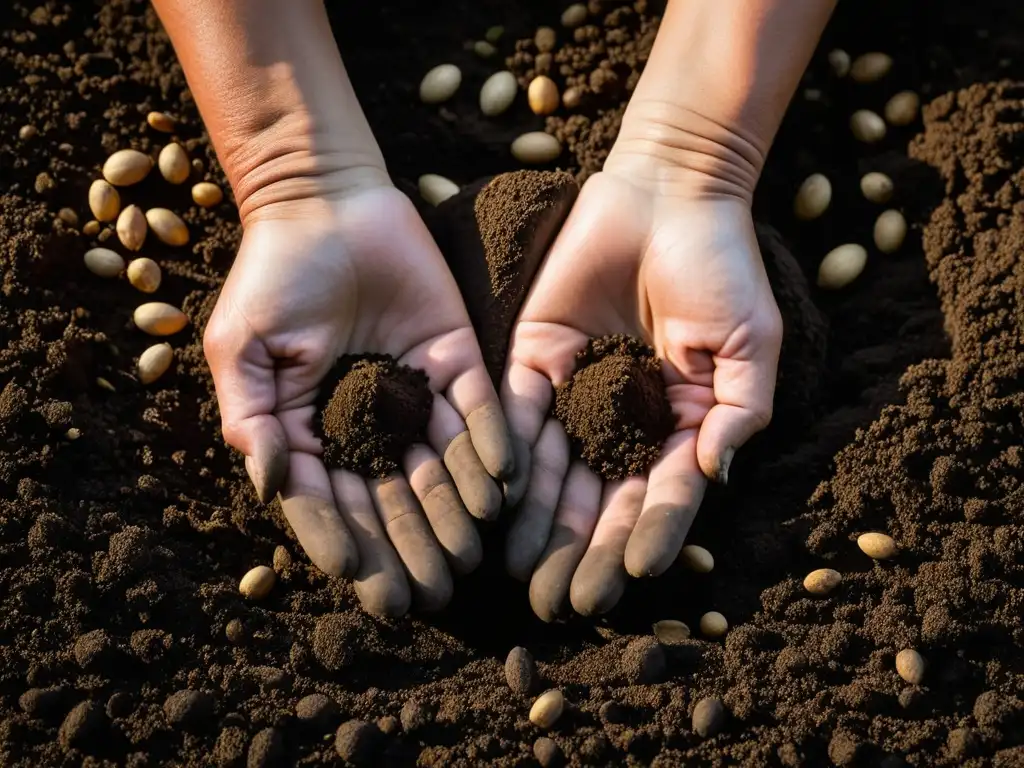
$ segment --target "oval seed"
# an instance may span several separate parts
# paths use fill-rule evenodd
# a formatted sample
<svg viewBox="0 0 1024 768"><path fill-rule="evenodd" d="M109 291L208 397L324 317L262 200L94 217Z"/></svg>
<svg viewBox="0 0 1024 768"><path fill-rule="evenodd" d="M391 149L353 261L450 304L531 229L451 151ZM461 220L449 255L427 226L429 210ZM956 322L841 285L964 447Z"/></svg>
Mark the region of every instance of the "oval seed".
<svg viewBox="0 0 1024 768"><path fill-rule="evenodd" d="M521 646L517 646L510 651L505 662L504 670L506 682L511 690L518 695L528 695L537 683L537 671L533 657L527 649Z"/></svg>
<svg viewBox="0 0 1024 768"><path fill-rule="evenodd" d="M724 705L718 698L708 697L697 703L692 714L692 728L703 739L717 734L725 724L726 712Z"/></svg>
<svg viewBox="0 0 1024 768"><path fill-rule="evenodd" d="M111 184L118 186L130 186L143 180L149 173L153 165L151 158L138 150L130 149L123 149L112 154L105 162L102 171L103 177Z"/></svg>
<svg viewBox="0 0 1024 768"><path fill-rule="evenodd" d="M137 367L139 378L142 384L147 385L159 379L169 368L173 360L173 349L169 343L160 343L147 348L140 356Z"/></svg>
<svg viewBox="0 0 1024 768"><path fill-rule="evenodd" d="M816 173L807 177L800 186L795 197L793 207L795 216L801 220L812 220L822 215L829 206L832 195L832 186L827 177L820 173Z"/></svg>
<svg viewBox="0 0 1024 768"><path fill-rule="evenodd" d="M850 122L851 131L857 140L866 143L875 143L883 139L886 133L886 126L884 120L877 114L869 110L862 109L856 111L851 115Z"/></svg>
<svg viewBox="0 0 1024 768"><path fill-rule="evenodd" d="M871 172L862 177L860 184L861 191L865 198L871 202L878 203L886 203L891 199L894 189L894 184L890 177L880 172Z"/></svg>
<svg viewBox="0 0 1024 768"><path fill-rule="evenodd" d="M88 203L90 209L97 221L106 222L115 220L120 212L120 199L117 191L107 180L97 179L91 184L88 194Z"/></svg>
<svg viewBox="0 0 1024 768"><path fill-rule="evenodd" d="M459 186L445 177L435 174L425 174L419 177L418 184L420 195L427 203L436 206L459 192Z"/></svg>
<svg viewBox="0 0 1024 768"><path fill-rule="evenodd" d="M79 218L76 212L70 208L61 208L58 212L58 217L62 222L71 227L76 227L79 222Z"/></svg>
<svg viewBox="0 0 1024 768"><path fill-rule="evenodd" d="M568 28L574 28L580 26L586 19L588 11L586 5L582 3L576 3L567 7L561 16L561 21L562 25Z"/></svg>
<svg viewBox="0 0 1024 768"><path fill-rule="evenodd" d="M562 714L564 709L564 697L560 690L554 689L546 692L537 698L531 708L529 715L530 721L539 727L546 729L552 727Z"/></svg>
<svg viewBox="0 0 1024 768"><path fill-rule="evenodd" d="M99 222L95 220L90 220L83 226L82 231L86 236L93 237L97 235L100 232L101 226Z"/></svg>
<svg viewBox="0 0 1024 768"><path fill-rule="evenodd" d="M124 259L118 253L106 248L93 248L85 253L84 260L86 267L95 274L101 277L110 278L118 276L125 267Z"/></svg>
<svg viewBox="0 0 1024 768"><path fill-rule="evenodd" d="M809 593L820 596L827 595L841 583L843 577L837 571L826 568L822 568L811 572L805 579L803 583L804 587Z"/></svg>
<svg viewBox="0 0 1024 768"><path fill-rule="evenodd" d="M560 99L557 86L551 78L541 75L534 78L529 84L527 93L530 109L536 114L541 116L550 114L557 109Z"/></svg>
<svg viewBox="0 0 1024 768"><path fill-rule="evenodd" d="M879 560L893 558L898 552L898 548L893 538L885 534L877 532L869 532L859 536L857 540L857 544L861 551L870 557Z"/></svg>
<svg viewBox="0 0 1024 768"><path fill-rule="evenodd" d="M172 133L175 127L175 123L172 117L165 113L157 111L152 111L148 113L146 120L149 126L156 130L166 133Z"/></svg>
<svg viewBox="0 0 1024 768"><path fill-rule="evenodd" d="M701 631L705 636L713 638L724 636L728 630L728 621L724 615L715 611L711 611L704 614L700 620L700 627Z"/></svg>
<svg viewBox="0 0 1024 768"><path fill-rule="evenodd" d="M893 126L905 126L911 124L917 117L920 106L920 97L913 91L908 90L897 93L889 99L884 108L885 119Z"/></svg>
<svg viewBox="0 0 1024 768"><path fill-rule="evenodd" d="M147 293L154 293L160 286L162 275L159 265L151 259L143 257L134 260L128 265L127 276L131 285L142 292Z"/></svg>
<svg viewBox="0 0 1024 768"><path fill-rule="evenodd" d="M421 99L424 103L433 104L441 103L451 98L460 86L462 78L461 70L453 64L440 64L427 72L420 84L419 93Z"/></svg>
<svg viewBox="0 0 1024 768"><path fill-rule="evenodd" d="M869 52L857 57L852 63L850 69L850 75L854 81L861 83L867 83L879 80L889 72L893 64L893 59L887 54L880 52Z"/></svg>
<svg viewBox="0 0 1024 768"><path fill-rule="evenodd" d="M497 48L489 42L485 40L480 40L473 43L473 52L480 57L486 59L490 58L497 53Z"/></svg>
<svg viewBox="0 0 1024 768"><path fill-rule="evenodd" d="M191 192L194 202L202 207L209 208L216 206L223 200L223 193L219 186L210 182L199 182L193 186Z"/></svg>
<svg viewBox="0 0 1024 768"><path fill-rule="evenodd" d="M162 176L169 182L173 184L181 184L189 178L191 170L190 162L186 151L178 144L172 143L165 146L160 152L158 158L158 167Z"/></svg>
<svg viewBox="0 0 1024 768"><path fill-rule="evenodd" d="M838 290L848 285L860 275L866 264L868 251L858 244L844 244L834 249L827 254L819 266L817 282L819 288L830 290Z"/></svg>
<svg viewBox="0 0 1024 768"><path fill-rule="evenodd" d="M515 100L518 86L514 75L508 71L501 71L492 75L484 82L479 95L479 102L481 111L485 116L494 117L506 111Z"/></svg>
<svg viewBox="0 0 1024 768"><path fill-rule="evenodd" d="M851 57L845 50L839 49L835 49L828 54L828 62L835 76L842 78L849 74L851 67Z"/></svg>
<svg viewBox="0 0 1024 768"><path fill-rule="evenodd" d="M579 106L581 99L580 91L576 88L570 87L563 92L562 97L562 104L567 109L574 109Z"/></svg>
<svg viewBox="0 0 1024 768"><path fill-rule="evenodd" d="M683 622L676 620L663 620L655 623L652 628L655 638L661 643L665 645L671 645L678 644L690 638L691 634L690 628Z"/></svg>
<svg viewBox="0 0 1024 768"><path fill-rule="evenodd" d="M245 598L253 600L261 600L269 594L276 581L276 574L272 569L264 565L260 565L253 568L244 575L239 584L239 591Z"/></svg>
<svg viewBox="0 0 1024 768"><path fill-rule="evenodd" d="M167 245L176 246L181 246L189 243L189 234L188 229L183 220L173 212L165 208L152 208L146 211L145 218L159 240Z"/></svg>
<svg viewBox="0 0 1024 768"><path fill-rule="evenodd" d="M146 333L156 336L166 336L175 334L184 328L188 323L188 318L183 312L169 304L161 302L148 302L137 307L133 314L133 319L137 327Z"/></svg>
<svg viewBox="0 0 1024 768"><path fill-rule="evenodd" d="M136 205L129 205L118 216L115 229L118 237L124 247L132 251L138 251L142 246L147 236L147 221L140 208Z"/></svg>
<svg viewBox="0 0 1024 768"><path fill-rule="evenodd" d="M511 151L514 157L521 162L528 164L541 164L553 161L562 153L561 143L553 136L542 131L535 131L522 134L512 142Z"/></svg>
<svg viewBox="0 0 1024 768"><path fill-rule="evenodd" d="M880 214L874 225L873 236L876 247L882 252L888 254L896 252L903 244L907 231L907 223L901 212L894 209L889 209Z"/></svg>
<svg viewBox="0 0 1024 768"><path fill-rule="evenodd" d="M711 553L706 549L697 545L686 545L682 549L679 556L679 561L683 566L692 571L699 573L707 573L712 571L714 567L714 559Z"/></svg>
<svg viewBox="0 0 1024 768"><path fill-rule="evenodd" d="M904 649L897 654L895 660L895 665L898 675L907 682L918 686L923 681L925 670L925 662L922 656L915 649Z"/></svg>

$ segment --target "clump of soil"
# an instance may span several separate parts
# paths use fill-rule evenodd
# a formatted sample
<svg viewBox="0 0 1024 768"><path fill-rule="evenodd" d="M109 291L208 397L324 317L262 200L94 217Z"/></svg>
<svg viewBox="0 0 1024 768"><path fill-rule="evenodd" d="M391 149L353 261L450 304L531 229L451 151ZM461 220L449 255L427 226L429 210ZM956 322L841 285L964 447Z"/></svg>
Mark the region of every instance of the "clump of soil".
<svg viewBox="0 0 1024 768"><path fill-rule="evenodd" d="M324 463L330 467L344 468L366 477L381 478L398 471L403 455L412 444L424 440L433 402L427 375L423 371L399 364L391 355L343 355L336 362L322 383L313 425L322 442Z"/></svg>
<svg viewBox="0 0 1024 768"><path fill-rule="evenodd" d="M616 334L590 340L576 355L576 370L570 380L556 387L554 412L570 439L575 452L584 459L593 471L607 480L617 480L646 473L658 456L662 445L674 428L675 420L667 397L661 362L651 347L637 337Z"/></svg>

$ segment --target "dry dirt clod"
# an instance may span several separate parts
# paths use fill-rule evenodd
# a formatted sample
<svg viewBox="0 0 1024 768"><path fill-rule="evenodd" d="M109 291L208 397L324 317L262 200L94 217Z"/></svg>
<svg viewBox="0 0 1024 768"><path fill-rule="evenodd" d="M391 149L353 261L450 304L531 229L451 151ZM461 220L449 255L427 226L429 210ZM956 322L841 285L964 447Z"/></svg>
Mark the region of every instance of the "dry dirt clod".
<svg viewBox="0 0 1024 768"><path fill-rule="evenodd" d="M85 253L84 260L86 267L95 274L101 277L110 278L118 276L125 268L125 261L118 253L106 248L93 248Z"/></svg>
<svg viewBox="0 0 1024 768"><path fill-rule="evenodd" d="M246 638L246 631L243 622L236 618L229 621L225 628L225 634L229 642L237 645L243 643Z"/></svg>
<svg viewBox="0 0 1024 768"><path fill-rule="evenodd" d="M849 74L851 67L851 57L845 50L839 49L835 49L828 54L828 62L835 76L841 78L845 77Z"/></svg>
<svg viewBox="0 0 1024 768"><path fill-rule="evenodd" d="M358 720L351 720L340 725L336 733L335 742L335 748L338 755L343 759L357 766L373 764L382 740L382 734L376 724Z"/></svg>
<svg viewBox="0 0 1024 768"><path fill-rule="evenodd" d="M919 652L913 649L905 649L896 654L895 663L896 670L900 677L909 683L916 685L920 685L924 678L926 665L925 661Z"/></svg>
<svg viewBox="0 0 1024 768"><path fill-rule="evenodd" d="M128 205L118 216L115 229L118 237L124 247L132 251L139 251L144 244L147 234L147 220L142 211L137 205Z"/></svg>
<svg viewBox="0 0 1024 768"><path fill-rule="evenodd" d="M153 293L158 289L161 283L162 275L159 265L151 259L144 257L135 259L129 263L127 270L127 276L131 285L140 291L146 293Z"/></svg>
<svg viewBox="0 0 1024 768"><path fill-rule="evenodd" d="M543 26L537 29L534 38L535 45L538 51L542 53L549 52L554 49L557 37L555 30L551 27Z"/></svg>
<svg viewBox="0 0 1024 768"><path fill-rule="evenodd" d="M562 152L562 147L558 139L542 131L535 131L522 134L512 142L511 151L516 159L525 164L543 164L555 160Z"/></svg>
<svg viewBox="0 0 1024 768"><path fill-rule="evenodd" d="M807 592L817 596L823 596L829 594L839 585L842 580L842 575L833 569L823 568L811 572L804 580L803 585Z"/></svg>
<svg viewBox="0 0 1024 768"><path fill-rule="evenodd" d="M189 242L189 234L187 226L178 215L166 208L152 208L146 211L145 218L153 232L161 242L173 246L183 246Z"/></svg>
<svg viewBox="0 0 1024 768"><path fill-rule="evenodd" d="M204 208L212 208L219 204L223 199L223 193L219 186L211 182L199 182L192 187L191 193L194 202Z"/></svg>
<svg viewBox="0 0 1024 768"><path fill-rule="evenodd" d="M137 307L133 315L133 320L139 329L151 335L158 336L168 336L181 331L188 323L188 318L183 312L169 304L161 302L148 302Z"/></svg>
<svg viewBox="0 0 1024 768"><path fill-rule="evenodd" d="M169 343L160 343L147 348L140 356L137 367L139 378L142 384L147 385L159 379L169 368L173 360L174 354L173 349Z"/></svg>
<svg viewBox="0 0 1024 768"><path fill-rule="evenodd" d="M537 680L537 672L533 657L525 647L517 646L510 651L506 659L504 670L507 683L512 691L519 695L528 695L535 685Z"/></svg>
<svg viewBox="0 0 1024 768"><path fill-rule="evenodd" d="M440 64L428 71L421 82L419 89L420 100L428 104L438 104L446 101L453 96L460 86L462 78L461 70L453 64Z"/></svg>
<svg viewBox="0 0 1024 768"><path fill-rule="evenodd" d="M547 729L553 726L561 716L564 710L564 697L560 690L552 689L539 696L530 709L529 718L531 722L539 727Z"/></svg>
<svg viewBox="0 0 1024 768"><path fill-rule="evenodd" d="M885 119L893 126L906 126L912 124L917 117L920 107L920 97L913 91L906 90L893 95L887 102L884 108Z"/></svg>
<svg viewBox="0 0 1024 768"><path fill-rule="evenodd" d="M907 232L907 223L902 213L898 210L890 209L879 215L874 225L873 232L873 237L876 247L882 252L888 254L894 253L903 245Z"/></svg>
<svg viewBox="0 0 1024 768"><path fill-rule="evenodd" d="M479 94L479 103L481 111L485 116L492 117L502 114L509 108L514 101L517 93L518 87L515 77L511 72L506 70L492 74L484 83Z"/></svg>
<svg viewBox="0 0 1024 768"><path fill-rule="evenodd" d="M171 116L165 113L157 111L152 111L147 114L146 120L149 126L158 131L165 133L172 133L175 128L175 121Z"/></svg>
<svg viewBox="0 0 1024 768"><path fill-rule="evenodd" d="M109 157L104 164L102 171L103 177L111 184L115 186L128 186L136 184L143 180L148 174L153 166L153 162L149 156L137 150L131 149L124 149L116 152Z"/></svg>
<svg viewBox="0 0 1024 768"><path fill-rule="evenodd" d="M851 115L850 126L853 136L859 141L870 144L876 143L882 140L886 134L886 128L885 121L876 113L870 110L861 109L856 111Z"/></svg>
<svg viewBox="0 0 1024 768"><path fill-rule="evenodd" d="M189 178L191 171L191 165L186 151L178 144L172 143L165 146L160 152L158 158L158 167L162 176L170 183L175 185L183 183Z"/></svg>
<svg viewBox="0 0 1024 768"><path fill-rule="evenodd" d="M715 611L711 611L704 614L700 620L700 627L701 631L706 637L713 638L718 638L723 636L727 633L729 625L725 615Z"/></svg>
<svg viewBox="0 0 1024 768"><path fill-rule="evenodd" d="M272 559L274 571L279 574L288 570L292 565L292 558L287 548L282 545L280 545L275 548Z"/></svg>
<svg viewBox="0 0 1024 768"><path fill-rule="evenodd" d="M719 698L707 697L698 702L693 711L692 718L692 729L703 738L708 738L720 732L724 726L726 718L726 708Z"/></svg>
<svg viewBox="0 0 1024 768"><path fill-rule="evenodd" d="M691 629L684 623L677 620L662 620L655 623L652 628L655 637L659 643L666 645L675 645L683 642L691 637Z"/></svg>
<svg viewBox="0 0 1024 768"><path fill-rule="evenodd" d="M696 545L686 545L682 548L678 559L681 565L689 570L698 573L708 573L712 571L714 567L714 559L712 554L706 548Z"/></svg>
<svg viewBox="0 0 1024 768"><path fill-rule="evenodd" d="M837 247L828 253L819 266L817 284L820 288L828 290L838 290L848 285L860 275L866 265L867 259L867 252L865 248L857 244L845 244Z"/></svg>
<svg viewBox="0 0 1024 768"><path fill-rule="evenodd" d="M528 101L531 111L538 115L543 116L553 113L558 107L560 100L558 88L552 79L543 74L534 78L530 83L527 91Z"/></svg>
<svg viewBox="0 0 1024 768"><path fill-rule="evenodd" d="M860 182L860 188L864 197L869 201L874 203L883 204L889 201L893 195L894 185L890 177L883 173L879 172L869 172L863 176Z"/></svg>
<svg viewBox="0 0 1024 768"><path fill-rule="evenodd" d="M239 584L239 591L246 598L252 600L260 600L266 597L272 589L276 581L276 574L272 569L264 565L260 565L253 568L244 575Z"/></svg>
<svg viewBox="0 0 1024 768"><path fill-rule="evenodd" d="M893 558L898 552L898 548L893 538L885 534L877 532L869 532L860 535L857 540L857 544L861 551L870 557L877 560Z"/></svg>
<svg viewBox="0 0 1024 768"><path fill-rule="evenodd" d="M892 68L893 60L889 55L881 52L869 52L859 56L851 63L850 75L853 80L859 83L868 83L877 81L886 75Z"/></svg>
<svg viewBox="0 0 1024 768"><path fill-rule="evenodd" d="M91 183L88 195L89 208L97 220L101 222L115 221L120 211L120 201L119 194L112 184L102 179L98 179Z"/></svg>
<svg viewBox="0 0 1024 768"><path fill-rule="evenodd" d="M829 206L832 196L832 186L828 178L819 172L807 177L801 184L794 199L793 208L795 216L799 219L805 221L812 220L822 215Z"/></svg>

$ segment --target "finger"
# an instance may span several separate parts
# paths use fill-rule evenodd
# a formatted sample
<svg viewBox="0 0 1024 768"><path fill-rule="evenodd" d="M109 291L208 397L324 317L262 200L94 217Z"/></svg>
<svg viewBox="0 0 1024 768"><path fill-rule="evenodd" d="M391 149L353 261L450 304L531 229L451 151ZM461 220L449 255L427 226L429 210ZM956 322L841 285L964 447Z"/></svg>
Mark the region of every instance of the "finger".
<svg viewBox="0 0 1024 768"><path fill-rule="evenodd" d="M553 520L569 465L569 443L561 424L551 419L541 432L534 449L529 482L524 499L510 527L506 540L506 567L509 574L522 581L527 581L537 561L548 542Z"/></svg>
<svg viewBox="0 0 1024 768"><path fill-rule="evenodd" d="M286 482L280 494L281 508L300 544L315 566L331 576L340 577L350 575L356 571L359 563L359 554L355 540L340 516L335 505L333 489L327 472L319 458L308 454L293 452Z"/></svg>
<svg viewBox="0 0 1024 768"><path fill-rule="evenodd" d="M626 545L624 560L627 572L634 577L657 576L666 571L677 556L702 500L707 481L696 461L696 434L692 430L674 433L666 442L662 455L651 469L642 511Z"/></svg>
<svg viewBox="0 0 1024 768"><path fill-rule="evenodd" d="M514 447L519 443L518 451L528 450L536 443L547 420L553 396L553 388L550 380L541 373L516 362L510 356L510 362L501 386L501 399ZM507 486L515 492L524 489L531 470L528 461L524 463L518 462L518 453L514 476L508 480Z"/></svg>
<svg viewBox="0 0 1024 768"><path fill-rule="evenodd" d="M531 461L530 446L521 438L515 435L512 439L515 458L515 464L516 470L511 478L505 481L502 489L506 508L514 508L522 499L526 492L530 475Z"/></svg>
<svg viewBox="0 0 1024 768"><path fill-rule="evenodd" d="M481 461L475 450L471 437L459 415L443 397L435 394L432 412L428 426L428 441L438 455L443 456L444 463L456 484L461 498L470 514L479 519L494 520L500 512L502 501L500 489Z"/></svg>
<svg viewBox="0 0 1024 768"><path fill-rule="evenodd" d="M573 575L588 546L598 513L601 495L601 480L582 462L574 462L570 468L556 514L550 538L531 579L529 591L531 606L537 616L546 622L551 622L563 613Z"/></svg>
<svg viewBox="0 0 1024 768"><path fill-rule="evenodd" d="M365 482L360 476L346 470L332 470L330 476L332 485L342 516L355 538L359 552L359 566L353 577L354 588L363 608L373 614L398 618L408 613L411 603L411 591L403 566L382 525Z"/></svg>
<svg viewBox="0 0 1024 768"><path fill-rule="evenodd" d="M618 483L608 484L605 488L600 515L589 546L573 577L570 589L570 601L575 611L587 617L606 613L617 604L625 589L628 579L624 563L626 545L640 515L647 487L647 479L637 477Z"/></svg>
<svg viewBox="0 0 1024 768"><path fill-rule="evenodd" d="M450 601L453 590L452 579L443 554L417 501L404 477L393 475L387 478L368 481L368 487L378 513L383 521L389 538L402 561L409 579L415 602L420 609L428 612L440 610Z"/></svg>
<svg viewBox="0 0 1024 768"><path fill-rule="evenodd" d="M479 564L482 558L482 545L472 519L463 505L451 477L436 454L425 445L415 445L408 451L404 461L404 470L413 491L419 501L437 540L457 574L462 575L472 572Z"/></svg>

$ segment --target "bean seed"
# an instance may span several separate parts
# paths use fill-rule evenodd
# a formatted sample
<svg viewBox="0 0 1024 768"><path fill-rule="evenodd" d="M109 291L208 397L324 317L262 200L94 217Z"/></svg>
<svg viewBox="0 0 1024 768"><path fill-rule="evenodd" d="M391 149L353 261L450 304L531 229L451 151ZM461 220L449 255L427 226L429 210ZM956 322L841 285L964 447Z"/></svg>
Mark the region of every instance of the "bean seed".
<svg viewBox="0 0 1024 768"><path fill-rule="evenodd" d="M795 196L793 207L794 213L797 218L805 221L814 219L822 215L829 206L832 195L832 186L827 177L820 173L816 173L809 176L802 182Z"/></svg>
<svg viewBox="0 0 1024 768"><path fill-rule="evenodd" d="M173 118L165 113L157 111L150 111L147 116L147 123L155 130L166 133L173 133L175 126Z"/></svg>
<svg viewBox="0 0 1024 768"><path fill-rule="evenodd" d="M161 283L162 274L159 265L151 259L143 257L131 261L127 268L127 276L131 285L140 291L146 293L153 293L158 289Z"/></svg>
<svg viewBox="0 0 1024 768"><path fill-rule="evenodd" d="M272 569L264 565L260 565L253 568L244 575L239 585L239 591L246 598L252 600L260 600L266 597L272 589L276 581L276 574Z"/></svg>
<svg viewBox="0 0 1024 768"><path fill-rule="evenodd" d="M703 738L707 738L716 734L723 728L726 720L726 712L724 704L718 698L708 697L698 702L694 709L692 716L692 729Z"/></svg>
<svg viewBox="0 0 1024 768"><path fill-rule="evenodd" d="M219 186L210 182L201 182L194 185L191 192L194 202L199 205L206 208L211 208L219 204L223 199L223 193Z"/></svg>
<svg viewBox="0 0 1024 768"><path fill-rule="evenodd" d="M189 234L188 229L183 220L173 212L165 208L152 208L146 211L145 218L153 232L161 242L173 246L183 246L189 242Z"/></svg>
<svg viewBox="0 0 1024 768"><path fill-rule="evenodd" d="M907 90L897 93L889 99L884 108L885 119L893 126L905 126L911 124L917 117L920 106L920 98L915 92Z"/></svg>
<svg viewBox="0 0 1024 768"><path fill-rule="evenodd" d="M864 109L855 111L851 116L850 121L851 132L857 140L866 143L876 143L884 138L886 131L885 121L877 113Z"/></svg>
<svg viewBox="0 0 1024 768"><path fill-rule="evenodd" d="M838 246L827 254L819 266L817 281L818 287L828 290L838 290L848 285L860 275L866 265L867 259L867 250L862 246L850 243Z"/></svg>
<svg viewBox="0 0 1024 768"><path fill-rule="evenodd" d="M527 695L535 686L537 679L537 674L534 659L528 650L520 645L510 651L506 659L504 670L506 681L510 689L518 695Z"/></svg>
<svg viewBox="0 0 1024 768"><path fill-rule="evenodd" d="M496 45L504 34L504 27L500 25L496 25L487 29L485 36L486 41Z"/></svg>
<svg viewBox="0 0 1024 768"><path fill-rule="evenodd" d="M79 222L79 218L76 212L70 208L61 208L58 213L58 218L67 225L73 227L77 226Z"/></svg>
<svg viewBox="0 0 1024 768"><path fill-rule="evenodd" d="M541 75L533 79L530 83L527 91L528 101L531 111L540 116L551 114L558 108L560 99L557 86L551 78Z"/></svg>
<svg viewBox="0 0 1024 768"><path fill-rule="evenodd" d="M142 247L147 235L147 220L140 208L136 205L130 205L120 212L116 224L116 233L123 246L132 251L138 251Z"/></svg>
<svg viewBox="0 0 1024 768"><path fill-rule="evenodd" d="M521 162L528 164L541 164L550 162L556 159L562 152L562 147L559 141L553 136L542 131L536 131L522 134L512 142L511 151L514 157Z"/></svg>
<svg viewBox="0 0 1024 768"><path fill-rule="evenodd" d="M895 665L898 675L907 682L918 686L923 681L926 665L925 661L919 652L913 649L904 649L897 654L895 660Z"/></svg>
<svg viewBox="0 0 1024 768"><path fill-rule="evenodd" d="M176 184L184 183L190 176L191 168L188 156L184 149L178 144L172 143L165 146L158 155L158 166L161 174L169 183Z"/></svg>
<svg viewBox="0 0 1024 768"><path fill-rule="evenodd" d="M118 276L124 269L125 265L124 259L118 253L106 248L93 248L85 253L84 260L86 267L95 274L101 277L110 278Z"/></svg>
<svg viewBox="0 0 1024 768"><path fill-rule="evenodd" d="M902 245L907 233L907 223L901 212L894 209L889 209L880 214L874 225L873 236L876 247L882 252L888 254L896 252Z"/></svg>
<svg viewBox="0 0 1024 768"><path fill-rule="evenodd" d="M102 171L103 177L111 184L118 186L130 186L142 181L149 173L153 165L151 158L138 150L130 149L123 149L112 154L105 162Z"/></svg>
<svg viewBox="0 0 1024 768"><path fill-rule="evenodd" d="M885 534L877 532L869 532L859 536L857 540L857 544L861 551L873 559L880 560L892 558L898 553L898 548L893 538Z"/></svg>
<svg viewBox="0 0 1024 768"><path fill-rule="evenodd" d="M435 174L425 174L419 177L418 186L421 197L429 204L436 206L459 192L459 186L445 177Z"/></svg>
<svg viewBox="0 0 1024 768"><path fill-rule="evenodd" d="M485 40L480 40L473 43L473 51L480 57L484 59L488 59L494 56L498 52L495 46Z"/></svg>
<svg viewBox="0 0 1024 768"><path fill-rule="evenodd" d="M188 323L188 317L177 308L162 302L149 302L141 305L134 310L133 319L137 327L144 332L156 336L169 336L181 331Z"/></svg>
<svg viewBox="0 0 1024 768"><path fill-rule="evenodd" d="M852 63L850 70L850 75L855 82L862 83L874 82L885 76L892 68L893 60L889 55L879 52L869 52L857 57Z"/></svg>
<svg viewBox="0 0 1024 768"><path fill-rule="evenodd" d="M835 49L828 54L828 62L835 76L841 78L845 77L849 74L851 67L851 57L845 50L839 49Z"/></svg>
<svg viewBox="0 0 1024 768"><path fill-rule="evenodd" d="M120 202L119 193L111 184L104 180L98 179L91 184L88 195L89 208L97 220L101 222L115 221L120 211Z"/></svg>
<svg viewBox="0 0 1024 768"><path fill-rule="evenodd" d="M663 645L673 645L678 644L690 638L691 634L690 628L683 622L676 620L664 620L656 622L653 626L653 633L656 639Z"/></svg>
<svg viewBox="0 0 1024 768"><path fill-rule="evenodd" d="M81 432L78 428L72 427L67 430L65 434L66 438L71 441L75 441L81 437Z"/></svg>
<svg viewBox="0 0 1024 768"><path fill-rule="evenodd" d="M100 243L104 243L108 240L114 235L114 231L109 227L104 229L97 235L97 239Z"/></svg>
<svg viewBox="0 0 1024 768"><path fill-rule="evenodd" d="M842 576L837 571L826 568L822 568L811 572L804 580L803 585L806 590L810 593L819 596L823 596L828 594L838 586L842 580Z"/></svg>
<svg viewBox="0 0 1024 768"><path fill-rule="evenodd" d="M581 99L580 90L574 87L570 87L563 92L562 97L562 103L565 108L571 110L579 106Z"/></svg>
<svg viewBox="0 0 1024 768"><path fill-rule="evenodd" d="M506 111L515 100L518 86L514 75L508 71L501 71L492 75L484 82L479 95L479 102L481 111L485 116L492 117L499 115Z"/></svg>
<svg viewBox="0 0 1024 768"><path fill-rule="evenodd" d="M891 198L894 190L894 185L891 179L885 174L878 172L870 172L862 177L860 184L861 191L865 198L871 202L881 204L888 202Z"/></svg>
<svg viewBox="0 0 1024 768"><path fill-rule="evenodd" d="M36 127L32 125L24 125L19 130L19 138L24 141L27 141L35 137L39 133Z"/></svg>
<svg viewBox="0 0 1024 768"><path fill-rule="evenodd" d="M700 620L700 627L701 631L705 636L713 638L724 636L728 630L728 621L724 615L715 611L711 611L704 614Z"/></svg>
<svg viewBox="0 0 1024 768"><path fill-rule="evenodd" d="M682 548L679 557L679 561L685 568L698 573L707 573L712 571L714 567L714 559L711 553L703 547L696 545L687 545Z"/></svg>
<svg viewBox="0 0 1024 768"><path fill-rule="evenodd" d="M529 715L530 721L539 727L546 729L552 727L562 714L564 709L564 697L560 690L554 689L546 692L537 698L531 708Z"/></svg>
<svg viewBox="0 0 1024 768"><path fill-rule="evenodd" d="M568 28L574 28L579 26L585 22L588 13L586 5L582 3L576 3L566 8L561 17L561 21L562 25Z"/></svg>
<svg viewBox="0 0 1024 768"><path fill-rule="evenodd" d="M137 367L139 378L142 384L147 385L157 380L169 369L174 357L173 349L169 343L161 343L149 347L140 356Z"/></svg>
<svg viewBox="0 0 1024 768"><path fill-rule="evenodd" d="M99 233L101 226L99 222L95 220L90 220L82 227L83 234L90 237L94 237Z"/></svg>
<svg viewBox="0 0 1024 768"><path fill-rule="evenodd" d="M433 104L441 103L450 99L459 88L462 78L461 70L453 64L440 64L428 71L421 82L419 90L420 98L424 103Z"/></svg>
<svg viewBox="0 0 1024 768"><path fill-rule="evenodd" d="M538 28L535 34L534 42L539 52L543 53L551 51L555 46L557 37L554 28L543 26Z"/></svg>

